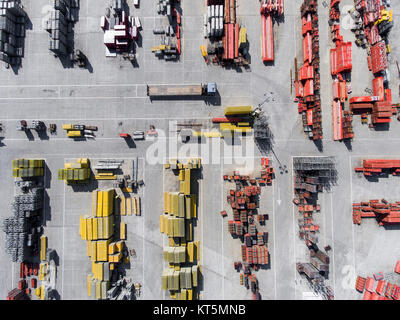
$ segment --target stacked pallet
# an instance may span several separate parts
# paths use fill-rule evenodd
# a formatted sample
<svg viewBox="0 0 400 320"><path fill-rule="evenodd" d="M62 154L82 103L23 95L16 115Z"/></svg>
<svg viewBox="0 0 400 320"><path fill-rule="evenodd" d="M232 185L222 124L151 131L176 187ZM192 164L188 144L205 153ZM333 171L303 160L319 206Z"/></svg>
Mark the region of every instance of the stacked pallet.
<svg viewBox="0 0 400 320"><path fill-rule="evenodd" d="M53 9L50 14L50 17L46 24L46 31L50 34L49 48L54 54L62 56L72 53L74 45L73 44L73 27L77 17L77 12L79 9L79 0L52 0L52 7Z"/></svg>
<svg viewBox="0 0 400 320"><path fill-rule="evenodd" d="M12 65L21 65L21 58L24 54L24 44L25 32L26 14L24 11L20 0L2 0L0 3L0 60Z"/></svg>
<svg viewBox="0 0 400 320"><path fill-rule="evenodd" d="M14 178L28 178L39 177L44 175L44 160L40 159L17 159L12 161L13 175Z"/></svg>

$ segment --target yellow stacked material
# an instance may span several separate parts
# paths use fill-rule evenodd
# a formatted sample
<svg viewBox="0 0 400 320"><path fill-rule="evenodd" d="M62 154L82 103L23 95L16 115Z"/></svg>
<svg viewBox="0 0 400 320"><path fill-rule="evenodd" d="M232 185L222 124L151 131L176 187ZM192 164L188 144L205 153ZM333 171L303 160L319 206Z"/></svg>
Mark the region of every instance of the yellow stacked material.
<svg viewBox="0 0 400 320"><path fill-rule="evenodd" d="M36 288L34 292L35 292L35 294L36 298L40 299L41 295L41 286L40 286Z"/></svg>
<svg viewBox="0 0 400 320"><path fill-rule="evenodd" d="M170 204L169 200L170 200L169 194L168 192L164 192L164 213L169 213L169 208Z"/></svg>
<svg viewBox="0 0 400 320"><path fill-rule="evenodd" d="M117 243L116 241L117 252L122 252L124 248L125 242L126 241L118 241Z"/></svg>
<svg viewBox="0 0 400 320"><path fill-rule="evenodd" d="M45 300L45 286L43 285L41 285L40 294L40 300Z"/></svg>
<svg viewBox="0 0 400 320"><path fill-rule="evenodd" d="M120 224L120 239L122 240L126 240L126 223L122 222Z"/></svg>
<svg viewBox="0 0 400 320"><path fill-rule="evenodd" d="M126 199L124 195L121 196L120 209L120 213L122 216L126 216Z"/></svg>
<svg viewBox="0 0 400 320"><path fill-rule="evenodd" d="M67 136L70 137L81 137L82 135L82 131L76 130L70 130L67 132Z"/></svg>
<svg viewBox="0 0 400 320"><path fill-rule="evenodd" d="M108 219L108 217L98 217L100 218L95 218L93 219L97 221L97 227L98 239L105 239L104 226L104 220Z"/></svg>
<svg viewBox="0 0 400 320"><path fill-rule="evenodd" d="M87 240L93 240L93 236L92 225L93 225L92 223L93 217L89 217L89 219L88 217L86 221L87 233Z"/></svg>
<svg viewBox="0 0 400 320"><path fill-rule="evenodd" d="M140 216L141 214L141 199L142 198L138 197L133 198L135 199L135 215Z"/></svg>
<svg viewBox="0 0 400 320"><path fill-rule="evenodd" d="M195 258L195 251L194 253L195 247L193 242L188 242L187 245L187 249L188 261L191 263L193 263Z"/></svg>
<svg viewBox="0 0 400 320"><path fill-rule="evenodd" d="M183 218L185 218L185 198L184 194L179 194L178 197L178 217Z"/></svg>
<svg viewBox="0 0 400 320"><path fill-rule="evenodd" d="M103 197L104 193L102 191L98 191L97 202L97 211L96 216L98 217L102 217L103 215Z"/></svg>
<svg viewBox="0 0 400 320"><path fill-rule="evenodd" d="M98 222L97 224L98 219L97 218L93 218L91 219L92 221L92 238L93 240L97 240L99 239L98 234Z"/></svg>
<svg viewBox="0 0 400 320"><path fill-rule="evenodd" d="M100 298L101 300L101 283L100 281L96 281L95 290L95 298L99 300Z"/></svg>
<svg viewBox="0 0 400 320"><path fill-rule="evenodd" d="M110 240L101 240L97 241L97 260L95 261L102 261L107 262L108 260L108 247L111 242L111 238Z"/></svg>
<svg viewBox="0 0 400 320"><path fill-rule="evenodd" d="M190 242L191 241L193 240L193 221L191 220L186 220L185 223L185 229L186 241Z"/></svg>
<svg viewBox="0 0 400 320"><path fill-rule="evenodd" d="M117 251L117 247L115 242L113 242L109 244L109 246L108 251L110 255L115 254Z"/></svg>
<svg viewBox="0 0 400 320"><path fill-rule="evenodd" d="M204 137L209 138L219 138L221 137L221 133L217 131L202 131L202 132L204 136Z"/></svg>
<svg viewBox="0 0 400 320"><path fill-rule="evenodd" d="M47 244L48 242L47 236L41 236L40 239L40 244L41 242L40 249L40 260L42 261L46 261Z"/></svg>
<svg viewBox="0 0 400 320"><path fill-rule="evenodd" d="M98 261L97 258L97 241L90 241L91 249L91 261L94 261L92 262Z"/></svg>
<svg viewBox="0 0 400 320"><path fill-rule="evenodd" d="M196 241L194 242L196 254L196 258L199 262L200 258L200 241Z"/></svg>
<svg viewBox="0 0 400 320"><path fill-rule="evenodd" d="M186 213L185 218L187 219L191 219L192 217L192 210L191 197L189 196L185 196L185 211Z"/></svg>
<svg viewBox="0 0 400 320"><path fill-rule="evenodd" d="M160 233L165 233L166 231L165 217L167 217L167 215L163 214L162 216L161 214L159 219L160 225Z"/></svg>
<svg viewBox="0 0 400 320"><path fill-rule="evenodd" d="M168 163L167 162L164 166L165 169L170 169L170 164Z"/></svg>
<svg viewBox="0 0 400 320"><path fill-rule="evenodd" d="M92 247L91 242L92 241L88 241L86 242L87 244L87 256L90 257L91 257L91 250L92 252L91 248L92 250L91 245Z"/></svg>
<svg viewBox="0 0 400 320"><path fill-rule="evenodd" d="M63 130L72 130L74 129L74 125L72 124L63 124L62 127Z"/></svg>
<svg viewBox="0 0 400 320"><path fill-rule="evenodd" d="M137 199L138 198L134 197L132 199L132 210L134 215L137 215Z"/></svg>
<svg viewBox="0 0 400 320"><path fill-rule="evenodd" d="M82 240L87 240L87 229L86 222L87 220L82 216L80 216L80 220L79 235L81 236Z"/></svg>
<svg viewBox="0 0 400 320"><path fill-rule="evenodd" d="M229 106L225 108L224 113L226 116L231 115L247 115L251 113L252 111L252 106Z"/></svg>
<svg viewBox="0 0 400 320"><path fill-rule="evenodd" d="M199 272L198 267L199 266L196 265L192 266L192 279L193 287L197 287L198 285L198 274Z"/></svg>
<svg viewBox="0 0 400 320"><path fill-rule="evenodd" d="M179 204L179 193L175 192L174 193L170 193L172 198L172 205L171 212L173 216L178 216Z"/></svg>
<svg viewBox="0 0 400 320"><path fill-rule="evenodd" d="M180 295L180 300L187 300L187 291L186 289L182 289Z"/></svg>
<svg viewBox="0 0 400 320"><path fill-rule="evenodd" d="M127 198L126 201L126 207L127 215L132 215L132 203L131 198Z"/></svg>
<svg viewBox="0 0 400 320"><path fill-rule="evenodd" d="M184 170L180 170L179 173L179 181L184 181L185 179L185 171Z"/></svg>
<svg viewBox="0 0 400 320"><path fill-rule="evenodd" d="M117 263L121 261L122 257L122 252L120 252L110 255L108 255L108 261L111 263Z"/></svg>
<svg viewBox="0 0 400 320"><path fill-rule="evenodd" d="M98 174L100 175L95 175L95 179L98 180L115 180L117 179L117 175L112 175Z"/></svg>
<svg viewBox="0 0 400 320"><path fill-rule="evenodd" d="M96 190L92 192L92 214L90 214L94 217L98 216L97 215L98 196L99 192L100 191Z"/></svg>
<svg viewBox="0 0 400 320"><path fill-rule="evenodd" d="M91 297L91 288L93 277L92 275L88 275L87 278L87 292L89 297Z"/></svg>
<svg viewBox="0 0 400 320"><path fill-rule="evenodd" d="M39 266L39 280L42 281L45 279L43 278L47 275L48 269L47 271L48 267L48 263L46 262L41 262Z"/></svg>
<svg viewBox="0 0 400 320"><path fill-rule="evenodd" d="M101 191L103 194L103 202L102 215L105 217L112 215L114 212L113 213L114 201L115 191L114 189L110 189L106 191Z"/></svg>
<svg viewBox="0 0 400 320"><path fill-rule="evenodd" d="M197 195L194 194L190 195L191 199L191 216L192 218L196 218L197 216L197 211L196 196Z"/></svg>
<svg viewBox="0 0 400 320"><path fill-rule="evenodd" d="M192 289L188 289L187 292L187 300L193 300L193 290Z"/></svg>
<svg viewBox="0 0 400 320"><path fill-rule="evenodd" d="M102 281L104 278L104 270L103 263L101 262L92 262L92 269L93 279L96 279Z"/></svg>
<svg viewBox="0 0 400 320"><path fill-rule="evenodd" d="M186 195L190 195L191 189L190 190L191 180L191 173L190 169L185 169L185 181L184 194Z"/></svg>

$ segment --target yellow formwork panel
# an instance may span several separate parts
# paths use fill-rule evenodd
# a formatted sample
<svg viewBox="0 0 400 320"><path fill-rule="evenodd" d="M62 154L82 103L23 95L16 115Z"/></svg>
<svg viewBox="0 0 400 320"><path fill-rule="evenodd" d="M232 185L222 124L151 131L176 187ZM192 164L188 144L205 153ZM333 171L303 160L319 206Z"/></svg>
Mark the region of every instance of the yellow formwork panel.
<svg viewBox="0 0 400 320"><path fill-rule="evenodd" d="M193 290L192 289L188 289L187 292L187 300L193 300Z"/></svg>
<svg viewBox="0 0 400 320"><path fill-rule="evenodd" d="M126 223L122 222L120 224L120 239L122 240L126 240Z"/></svg>
<svg viewBox="0 0 400 320"><path fill-rule="evenodd" d="M187 245L187 249L188 261L192 263L194 262L194 243L192 242L188 242Z"/></svg>
<svg viewBox="0 0 400 320"><path fill-rule="evenodd" d="M40 300L45 300L45 289L44 285L41 285L40 296Z"/></svg>
<svg viewBox="0 0 400 320"><path fill-rule="evenodd" d="M98 191L96 190L92 192L92 215L93 217L97 216L97 212L98 198Z"/></svg>
<svg viewBox="0 0 400 320"><path fill-rule="evenodd" d="M184 181L185 179L185 171L183 170L179 170L179 175L178 177L179 181Z"/></svg>
<svg viewBox="0 0 400 320"><path fill-rule="evenodd" d="M137 199L138 198L134 197L132 199L131 197L132 203L132 210L134 215L137 215L137 206L136 201L137 203Z"/></svg>
<svg viewBox="0 0 400 320"><path fill-rule="evenodd" d="M191 212L191 216L192 218L196 218L197 216L197 211L196 196L197 195L193 194L191 196L191 207L192 205Z"/></svg>
<svg viewBox="0 0 400 320"><path fill-rule="evenodd" d="M98 217L102 217L103 215L103 192L101 191L98 192L97 201L97 212L96 216Z"/></svg>
<svg viewBox="0 0 400 320"><path fill-rule="evenodd" d="M101 283L100 281L96 281L95 289L96 293L95 298L97 299L101 299Z"/></svg>
<svg viewBox="0 0 400 320"><path fill-rule="evenodd" d="M40 239L40 259L41 261L45 261L46 259L47 246L48 240L47 236L41 236Z"/></svg>
<svg viewBox="0 0 400 320"><path fill-rule="evenodd" d="M114 189L109 189L111 190L103 191L102 190L103 194L103 209L102 207L103 216L108 216L113 214L113 210L114 196L115 192Z"/></svg>
<svg viewBox="0 0 400 320"><path fill-rule="evenodd" d="M136 199L136 214L137 216L141 216L141 198L139 197L134 198Z"/></svg>
<svg viewBox="0 0 400 320"><path fill-rule="evenodd" d="M111 254L115 254L117 251L116 243L114 242L113 242L109 244L108 249L109 255Z"/></svg>
<svg viewBox="0 0 400 320"><path fill-rule="evenodd" d="M185 221L185 231L186 241L188 241L188 242L193 240L193 221L190 219Z"/></svg>
<svg viewBox="0 0 400 320"><path fill-rule="evenodd" d="M116 241L117 252L122 252L123 249L125 244L125 241L118 241L117 243Z"/></svg>
<svg viewBox="0 0 400 320"><path fill-rule="evenodd" d="M87 231L86 222L86 218L82 216L80 216L80 235L82 240L87 240Z"/></svg>
<svg viewBox="0 0 400 320"><path fill-rule="evenodd" d="M92 221L94 218L92 217L90 217L86 219L87 229L87 240L93 240L93 236L92 225L93 227Z"/></svg>
<svg viewBox="0 0 400 320"><path fill-rule="evenodd" d="M91 249L91 261L93 261L93 262L97 261L97 241L90 241Z"/></svg>
<svg viewBox="0 0 400 320"><path fill-rule="evenodd" d="M185 195L190 195L191 189L190 191L191 181L191 173L190 169L185 169L185 186L184 191Z"/></svg>
<svg viewBox="0 0 400 320"><path fill-rule="evenodd" d="M111 242L111 240L101 240L97 241L97 260L95 261L102 261L107 262L108 260L108 247Z"/></svg>
<svg viewBox="0 0 400 320"><path fill-rule="evenodd" d="M104 236L104 219L106 218L102 217L96 218L97 221L98 239L102 239L106 238Z"/></svg>
<svg viewBox="0 0 400 320"><path fill-rule="evenodd" d="M164 213L169 213L169 194L168 192L164 192Z"/></svg>
<svg viewBox="0 0 400 320"><path fill-rule="evenodd" d="M191 196L185 196L185 201L186 213L185 218L188 219L192 218L192 213L191 215L192 207L191 200Z"/></svg>
<svg viewBox="0 0 400 320"><path fill-rule="evenodd" d="M91 257L91 241L88 241L86 242L87 246L87 256L90 257Z"/></svg>
<svg viewBox="0 0 400 320"><path fill-rule="evenodd" d="M174 235L174 219L176 218L172 217L169 217L168 220L168 231L167 233L169 237L173 237Z"/></svg>
<svg viewBox="0 0 400 320"><path fill-rule="evenodd" d="M241 115L250 114L252 111L252 106L229 106L225 108L224 113L226 115Z"/></svg>
<svg viewBox="0 0 400 320"><path fill-rule="evenodd" d="M126 214L126 200L125 196L122 195L121 197L120 208L120 214L123 216L127 215Z"/></svg>
<svg viewBox="0 0 400 320"><path fill-rule="evenodd" d="M101 262L92 262L92 270L93 278L98 280L100 281L104 280L104 270L103 263Z"/></svg>
<svg viewBox="0 0 400 320"><path fill-rule="evenodd" d="M132 202L130 197L126 199L126 207L127 215L132 215Z"/></svg>
<svg viewBox="0 0 400 320"><path fill-rule="evenodd" d="M91 297L91 287L92 279L92 275L88 275L87 278L87 292L89 297Z"/></svg>
<svg viewBox="0 0 400 320"><path fill-rule="evenodd" d="M200 241L195 241L194 244L195 245L196 257L199 262L200 258Z"/></svg>
<svg viewBox="0 0 400 320"><path fill-rule="evenodd" d="M99 239L98 236L98 218L92 218L92 236L93 240L97 240Z"/></svg>

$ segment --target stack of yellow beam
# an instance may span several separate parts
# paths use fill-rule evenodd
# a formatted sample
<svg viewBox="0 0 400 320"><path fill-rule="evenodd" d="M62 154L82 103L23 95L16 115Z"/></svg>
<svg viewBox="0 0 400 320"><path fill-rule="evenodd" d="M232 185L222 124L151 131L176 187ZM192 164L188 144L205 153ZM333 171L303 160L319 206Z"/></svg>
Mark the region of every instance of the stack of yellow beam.
<svg viewBox="0 0 400 320"><path fill-rule="evenodd" d="M88 158L80 158L74 163L64 163L64 169L58 170L58 180L65 180L67 184L76 183L86 183L90 181L91 172Z"/></svg>
<svg viewBox="0 0 400 320"><path fill-rule="evenodd" d="M233 133L238 133L251 132L252 128L249 122L240 122L238 123L220 123L220 131L222 135L223 136L230 135ZM252 106L240 106L236 107L230 106L225 108L225 113L224 111L225 116L248 116L251 114L252 110Z"/></svg>
<svg viewBox="0 0 400 320"><path fill-rule="evenodd" d="M164 270L162 276L162 290L169 290L171 298L186 300L198 299L195 289L197 286L197 272L198 268L197 263L200 259L199 241L193 242L193 220L197 218L196 194L191 194L192 170L201 168L201 163L200 159L191 159L185 164L181 163L173 158L165 166L166 169L179 170L178 177L180 183L179 192L164 192L164 212L160 217L160 232L166 234L169 239L169 245L163 249L164 260L169 263L169 267ZM192 275L192 269L195 270L195 275ZM181 264L186 266L181 268ZM187 264L191 264L190 268Z"/></svg>

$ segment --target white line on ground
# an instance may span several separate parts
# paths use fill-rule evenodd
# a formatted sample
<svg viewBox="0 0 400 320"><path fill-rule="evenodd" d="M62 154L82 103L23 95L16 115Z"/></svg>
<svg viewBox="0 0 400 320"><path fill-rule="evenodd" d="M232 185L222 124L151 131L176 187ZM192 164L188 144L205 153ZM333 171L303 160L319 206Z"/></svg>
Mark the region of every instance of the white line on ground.
<svg viewBox="0 0 400 320"><path fill-rule="evenodd" d="M334 223L333 214L334 216L333 205L333 193L331 193L331 216L332 222L331 226L332 230L332 246L331 244L332 252L332 266L333 276L332 274L333 282L333 292L336 292L336 288L335 269L335 262L334 264L335 259L334 242L334 226L333 228Z"/></svg>
<svg viewBox="0 0 400 320"><path fill-rule="evenodd" d="M276 266L276 262L275 260L277 256L276 249L276 229L275 227L276 223L275 216L276 218L275 209L275 184L277 184L273 182L273 187L272 189L273 193L272 202L273 207L272 211L273 217L273 247L274 267L274 298L276 301L277 293L277 283Z"/></svg>

